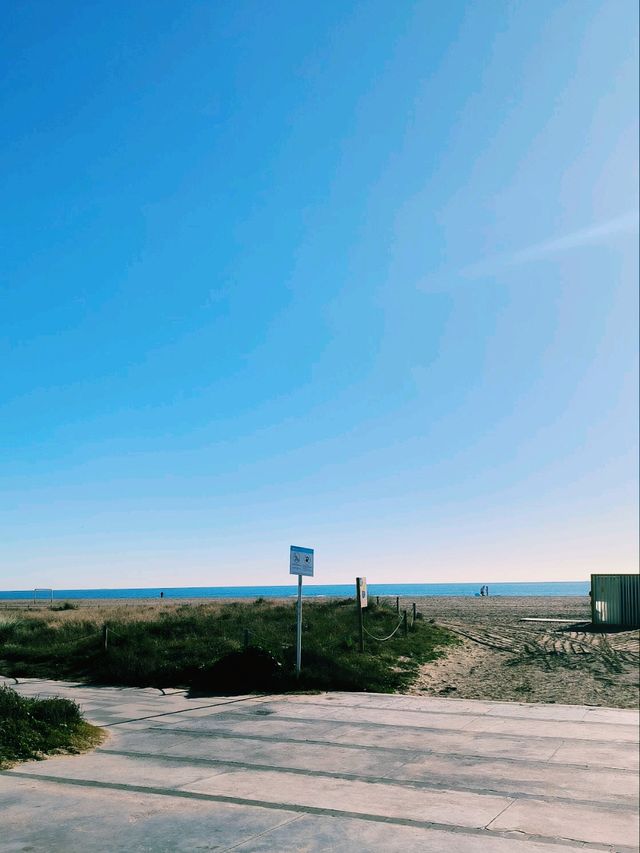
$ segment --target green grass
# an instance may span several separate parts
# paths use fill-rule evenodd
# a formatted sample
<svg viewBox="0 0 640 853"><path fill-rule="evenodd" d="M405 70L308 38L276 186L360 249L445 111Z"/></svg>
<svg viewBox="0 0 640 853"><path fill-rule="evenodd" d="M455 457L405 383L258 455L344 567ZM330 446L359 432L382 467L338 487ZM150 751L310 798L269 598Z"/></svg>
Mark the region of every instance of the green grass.
<svg viewBox="0 0 640 853"><path fill-rule="evenodd" d="M0 769L19 761L40 758L52 754L81 752L98 744L102 737L101 730L88 724L83 720L77 704L71 700L55 698L51 699L24 698L8 687L0 687Z"/></svg>
<svg viewBox="0 0 640 853"><path fill-rule="evenodd" d="M30 616L0 624L0 672L16 676L80 679L94 683L148 687L191 686L202 692L248 692L254 690L325 689L388 692L405 688L412 682L420 664L438 656L442 647L456 640L448 632L419 618L405 638L401 628L391 641L380 643L367 638L365 654L359 653L357 613L354 600L305 603L303 613L303 670L301 679L295 679L295 606L259 601L252 603L230 603L220 606L186 605L142 613L138 619L130 615L109 621L109 642L105 651L102 632L103 625L78 613L56 615L60 621L51 623L54 616ZM370 633L385 637L398 624L396 610L383 605L369 607L364 620ZM233 652L242 672L241 683L232 684L219 663ZM237 658L245 648L246 630L251 648L267 651L253 672L256 655ZM272 667L263 666L270 656Z"/></svg>

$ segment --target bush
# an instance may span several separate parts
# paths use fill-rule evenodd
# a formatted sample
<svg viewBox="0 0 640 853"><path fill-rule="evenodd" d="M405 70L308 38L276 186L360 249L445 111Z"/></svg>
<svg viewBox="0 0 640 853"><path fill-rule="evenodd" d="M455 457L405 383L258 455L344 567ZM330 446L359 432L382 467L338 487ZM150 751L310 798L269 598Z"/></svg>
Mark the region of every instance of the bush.
<svg viewBox="0 0 640 853"><path fill-rule="evenodd" d="M100 730L84 722L77 704L71 700L56 698L46 699L24 698L11 688L4 686L0 688L0 768L16 761L41 758L45 755L58 752L76 752L94 745L100 741Z"/></svg>
<svg viewBox="0 0 640 853"><path fill-rule="evenodd" d="M17 627L20 623L21 620L14 614L4 614L0 616L0 643L6 642L13 637Z"/></svg>

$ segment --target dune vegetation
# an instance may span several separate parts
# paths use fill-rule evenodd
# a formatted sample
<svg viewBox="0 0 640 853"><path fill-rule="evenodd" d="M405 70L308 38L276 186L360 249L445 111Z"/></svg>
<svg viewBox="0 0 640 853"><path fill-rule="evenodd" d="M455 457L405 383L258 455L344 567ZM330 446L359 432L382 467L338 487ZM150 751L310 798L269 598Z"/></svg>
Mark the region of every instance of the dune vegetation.
<svg viewBox="0 0 640 853"><path fill-rule="evenodd" d="M305 603L303 611L303 664L300 679L295 676L295 638L296 616L294 603L262 601L200 604L112 605L63 609L60 605L34 610L25 609L0 614L0 673L12 676L81 680L92 683L149 687L189 687L193 692L212 693L315 689L328 689L387 692L406 688L415 678L421 664L438 656L446 645L456 641L452 634L422 618L408 619L406 627L394 608L387 604L371 605L365 615L366 631L381 639L396 631L387 641L366 637L364 654L359 651L357 613L354 599Z"/></svg>

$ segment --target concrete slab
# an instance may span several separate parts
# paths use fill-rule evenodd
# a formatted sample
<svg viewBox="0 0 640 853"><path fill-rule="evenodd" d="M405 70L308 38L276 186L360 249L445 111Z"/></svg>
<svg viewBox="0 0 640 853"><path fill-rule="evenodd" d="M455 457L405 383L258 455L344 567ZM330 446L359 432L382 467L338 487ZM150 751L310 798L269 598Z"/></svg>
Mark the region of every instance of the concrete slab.
<svg viewBox="0 0 640 853"><path fill-rule="evenodd" d="M300 813L274 810L224 803L216 803L131 792L80 787L6 777L0 774L0 799L3 831L0 835L0 853L16 853L20 851L35 853L110 853L126 851L152 851L156 853L191 853L195 850L226 850L241 843L248 843L247 850L264 833L300 819Z"/></svg>
<svg viewBox="0 0 640 853"><path fill-rule="evenodd" d="M578 768L559 765L551 774L547 762L508 761L478 758L433 755L418 758L403 764L399 769L390 771L388 775L390 779L418 781L434 785L447 786L453 778L458 785L477 790L526 794L536 797L578 801L582 800L605 803L621 803L633 808L638 800L638 774L622 771L614 771L598 768Z"/></svg>
<svg viewBox="0 0 640 853"><path fill-rule="evenodd" d="M347 742L373 746L380 745L403 748L416 752L426 751L447 754L461 754L526 759L543 759L550 758L563 742L557 739L548 739L532 742L526 738L505 737L463 732L421 732L397 726L388 726L382 731L364 726L346 724L335 731L331 739L337 743Z"/></svg>
<svg viewBox="0 0 640 853"><path fill-rule="evenodd" d="M137 750L150 755L156 754L214 760L244 762L256 767L277 766L287 769L312 767L317 771L421 782L446 788L454 777L460 785L474 789L509 793L513 791L535 795L634 804L638 797L638 776L633 772L610 770L599 767L568 767L560 765L550 775L548 763L542 761L502 760L472 756L459 757L437 754L414 757L402 749L362 749L325 743L319 744L300 742L284 750L282 742L238 737L195 738L167 730L141 731L136 739L126 736L112 746L119 750Z"/></svg>
<svg viewBox="0 0 640 853"><path fill-rule="evenodd" d="M540 803L528 800L520 800L504 811L490 824L489 828L543 835L558 836L574 839L583 842L632 847L638 843L640 828L637 814L632 811L617 811L577 805L553 803Z"/></svg>
<svg viewBox="0 0 640 853"><path fill-rule="evenodd" d="M225 768L207 767L196 764L190 765L186 764L178 765L161 757L148 756L142 761L127 756L111 754L102 751L94 753L76 756L60 756L49 759L45 762L29 762L20 766L19 771L23 774L38 776L56 777L61 779L105 783L124 783L131 786L174 788L223 772Z"/></svg>
<svg viewBox="0 0 640 853"><path fill-rule="evenodd" d="M465 731L496 732L518 736L545 738L557 738L596 741L603 741L612 740L633 743L637 741L637 727L626 725L615 725L593 722L574 722L551 720L530 720L481 717L474 719L465 727Z"/></svg>
<svg viewBox="0 0 640 853"><path fill-rule="evenodd" d="M401 752L374 752L366 750L355 750L329 744L312 744L301 742L293 748L283 749L283 743L231 737L196 738L178 734L170 730L155 730L151 732L142 730L119 738L108 745L107 749L149 755L162 755L176 758L244 763L256 767L276 767L305 770L312 767L315 772L322 771L338 774L383 777L401 769L407 763L407 756Z"/></svg>
<svg viewBox="0 0 640 853"><path fill-rule="evenodd" d="M205 732L217 731L255 735L261 735L272 738L284 738L292 740L299 740L318 739L328 742L336 741L333 735L335 727L330 721L312 721L296 720L292 721L273 718L255 716L226 714L198 720L187 719L175 727L170 720L163 721L159 724L166 728L172 728L195 732ZM158 725L158 721L153 720L153 726Z"/></svg>
<svg viewBox="0 0 640 853"><path fill-rule="evenodd" d="M433 713L471 713L475 715L485 713L493 707L495 703L478 700L469 700L409 695L387 694L337 693L315 693L286 696L292 705L301 704L353 707L378 708L382 710L411 710L418 711L423 710Z"/></svg>
<svg viewBox="0 0 640 853"><path fill-rule="evenodd" d="M284 702L268 702L260 706L262 714L266 711L270 714L281 714L288 719L304 719L327 720L338 722L352 722L354 718L354 706L345 707L315 704L306 704L301 706ZM459 730L467 728L475 721L479 721L480 717L468 715L434 713L403 708L403 725L420 728ZM357 718L359 722L381 725L393 725L397 723L397 710L389 710L361 705L357 707ZM256 706L237 708L237 713L256 714Z"/></svg>
<svg viewBox="0 0 640 853"><path fill-rule="evenodd" d="M184 785L182 789L200 793L231 796L261 803L274 803L285 806L300 805L314 808L400 819L404 819L477 828L484 827L512 802L509 798L492 795L472 794L458 790L415 790L397 787L380 782L376 784L354 780L329 779L312 775L302 780L297 773L236 770Z"/></svg>
<svg viewBox="0 0 640 853"><path fill-rule="evenodd" d="M576 845L538 843L522 839L497 837L485 832L476 835L392 824L388 825L359 820L321 816L302 816L299 820L279 827L236 847L237 851L277 851L281 853L327 853L352 853L356 851L368 851L372 853L443 853L522 853L576 853Z"/></svg>
<svg viewBox="0 0 640 853"><path fill-rule="evenodd" d="M588 743L577 741L568 741L560 746L550 759L551 764L566 764L627 770L634 773L639 773L640 764L637 745L622 743Z"/></svg>
<svg viewBox="0 0 640 853"><path fill-rule="evenodd" d="M625 724L633 726L637 725L638 719L638 713L632 710L605 708L588 708L585 715L585 721L602 722L613 725Z"/></svg>
<svg viewBox="0 0 640 853"><path fill-rule="evenodd" d="M624 720L624 715L635 713L617 709L590 709L580 706L553 704L546 705L526 703L493 702L420 696L377 695L368 702L360 697L364 694L328 694L290 696L292 704L310 704L328 707L339 705L346 707L364 707L368 709L425 711L431 713L457 714L478 716L483 715L505 717L520 717L526 719L538 719L582 721L591 710L623 715L620 721L632 724L634 720Z"/></svg>
<svg viewBox="0 0 640 853"><path fill-rule="evenodd" d="M637 713L584 707L517 705L422 697L338 693L279 697L221 697L190 699L180 692L165 697L158 691L89 687L33 680L17 688L28 695L64 695L82 702L89 718L108 722L109 741L91 754L28 763L0 774L0 853L38 851L156 850L397 851L410 849L436 853L566 853L578 850L637 851Z"/></svg>

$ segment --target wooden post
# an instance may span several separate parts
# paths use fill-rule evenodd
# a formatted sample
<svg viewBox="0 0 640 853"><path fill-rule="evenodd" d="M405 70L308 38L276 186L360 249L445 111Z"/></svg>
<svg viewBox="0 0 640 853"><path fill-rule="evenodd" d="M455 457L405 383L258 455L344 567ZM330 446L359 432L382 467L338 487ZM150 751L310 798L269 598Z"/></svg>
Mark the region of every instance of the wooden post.
<svg viewBox="0 0 640 853"><path fill-rule="evenodd" d="M407 637L408 635L408 621L407 612L406 608L403 612L403 624L404 636Z"/></svg>
<svg viewBox="0 0 640 853"><path fill-rule="evenodd" d="M400 612L399 600L399 596L397 596L396 601L396 611L398 615Z"/></svg>
<svg viewBox="0 0 640 853"><path fill-rule="evenodd" d="M363 609L361 605L361 591L360 580L359 576L356 580L356 594L358 614L359 632L359 653L364 653L364 638L363 615Z"/></svg>
<svg viewBox="0 0 640 853"><path fill-rule="evenodd" d="M376 605L379 606L380 601L379 596L376 596Z"/></svg>
<svg viewBox="0 0 640 853"><path fill-rule="evenodd" d="M416 615L416 604L414 601L412 606L413 612L413 620L412 624L415 629Z"/></svg>
<svg viewBox="0 0 640 853"><path fill-rule="evenodd" d="M108 648L108 626L105 624L103 628L103 645L105 652Z"/></svg>

